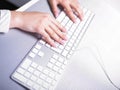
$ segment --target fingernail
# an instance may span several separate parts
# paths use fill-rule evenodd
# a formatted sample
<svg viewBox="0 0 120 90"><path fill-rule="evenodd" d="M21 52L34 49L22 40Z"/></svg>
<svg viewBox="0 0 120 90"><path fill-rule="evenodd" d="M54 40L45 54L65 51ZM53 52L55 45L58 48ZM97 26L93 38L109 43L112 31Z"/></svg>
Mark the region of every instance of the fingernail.
<svg viewBox="0 0 120 90"><path fill-rule="evenodd" d="M56 47L56 45L54 44L52 44L52 47Z"/></svg>
<svg viewBox="0 0 120 90"><path fill-rule="evenodd" d="M84 15L82 14L80 18L83 22L84 19Z"/></svg>
<svg viewBox="0 0 120 90"><path fill-rule="evenodd" d="M76 23L76 19L73 19L73 23Z"/></svg>
<svg viewBox="0 0 120 90"><path fill-rule="evenodd" d="M63 28L64 32L67 32L66 28Z"/></svg>
<svg viewBox="0 0 120 90"><path fill-rule="evenodd" d="M65 43L64 39L63 41L62 39L60 43L63 45Z"/></svg>
<svg viewBox="0 0 120 90"><path fill-rule="evenodd" d="M64 40L67 41L68 39L67 35L66 37L65 35Z"/></svg>
<svg viewBox="0 0 120 90"><path fill-rule="evenodd" d="M56 11L55 15L56 19L58 17L58 13Z"/></svg>
<svg viewBox="0 0 120 90"><path fill-rule="evenodd" d="M51 46L54 47L56 47L54 40L52 43L51 41Z"/></svg>

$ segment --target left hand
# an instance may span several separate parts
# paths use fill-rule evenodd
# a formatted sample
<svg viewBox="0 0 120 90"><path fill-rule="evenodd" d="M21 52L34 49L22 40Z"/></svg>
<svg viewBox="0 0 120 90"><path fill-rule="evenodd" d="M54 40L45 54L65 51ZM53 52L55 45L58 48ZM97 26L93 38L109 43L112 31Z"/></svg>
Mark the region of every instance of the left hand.
<svg viewBox="0 0 120 90"><path fill-rule="evenodd" d="M80 19L81 21L83 18L83 13L81 7L80 9L80 5L78 1L79 0L49 0L49 2L50 4L54 15L57 17L59 13L58 7L56 6L61 5L63 7L65 12L74 23L76 20L74 14L74 10L77 14L77 15Z"/></svg>

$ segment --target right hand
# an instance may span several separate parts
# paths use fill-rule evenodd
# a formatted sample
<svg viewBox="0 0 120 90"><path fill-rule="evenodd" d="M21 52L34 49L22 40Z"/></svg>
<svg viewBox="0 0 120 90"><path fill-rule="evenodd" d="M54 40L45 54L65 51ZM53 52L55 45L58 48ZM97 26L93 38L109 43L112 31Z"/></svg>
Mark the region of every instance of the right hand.
<svg viewBox="0 0 120 90"><path fill-rule="evenodd" d="M54 19L55 18L46 13L34 12L21 12L11 11L11 19L10 28L20 28L22 30L30 32L34 32L35 34L35 32L41 35L42 35L43 39L52 46L56 47L55 46L54 40L55 41L56 41L61 44L65 43L64 42L65 39L66 41L66 37L65 33L66 31L64 27L62 26L61 25L61 24Z"/></svg>

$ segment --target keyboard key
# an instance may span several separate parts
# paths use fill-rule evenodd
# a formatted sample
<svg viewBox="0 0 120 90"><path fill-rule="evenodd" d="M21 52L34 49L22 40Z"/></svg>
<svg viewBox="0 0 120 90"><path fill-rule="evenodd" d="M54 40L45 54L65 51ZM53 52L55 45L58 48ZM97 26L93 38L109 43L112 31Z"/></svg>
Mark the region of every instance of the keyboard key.
<svg viewBox="0 0 120 90"><path fill-rule="evenodd" d="M56 46L56 49L60 44L58 42L54 41L54 42Z"/></svg>
<svg viewBox="0 0 120 90"><path fill-rule="evenodd" d="M32 61L28 59L24 59L26 60L23 62L21 66L22 68L27 69L30 65Z"/></svg>
<svg viewBox="0 0 120 90"><path fill-rule="evenodd" d="M74 33L75 30L77 25L74 24L74 26L73 24L70 30L71 33Z"/></svg>
<svg viewBox="0 0 120 90"><path fill-rule="evenodd" d="M52 82L52 79L48 77L46 80L49 84L50 83Z"/></svg>
<svg viewBox="0 0 120 90"><path fill-rule="evenodd" d="M61 69L60 68L58 72L61 74L63 73L63 70Z"/></svg>
<svg viewBox="0 0 120 90"><path fill-rule="evenodd" d="M58 59L59 56L56 54L54 54L53 57L54 59Z"/></svg>
<svg viewBox="0 0 120 90"><path fill-rule="evenodd" d="M31 75L32 74L26 71L24 75L25 77L30 78Z"/></svg>
<svg viewBox="0 0 120 90"><path fill-rule="evenodd" d="M37 82L39 85L42 85L43 81L42 79L38 79Z"/></svg>
<svg viewBox="0 0 120 90"><path fill-rule="evenodd" d="M45 56L43 55L45 54L41 51L39 51L38 55L41 57Z"/></svg>
<svg viewBox="0 0 120 90"><path fill-rule="evenodd" d="M34 83L30 80L28 82L27 80L27 85L30 87L32 87Z"/></svg>
<svg viewBox="0 0 120 90"><path fill-rule="evenodd" d="M37 77L33 75L32 74L31 79L32 81L36 81L37 79Z"/></svg>
<svg viewBox="0 0 120 90"><path fill-rule="evenodd" d="M28 82L27 81L27 79L25 77L18 73L16 73L12 76L15 76L13 77L20 81L24 83Z"/></svg>
<svg viewBox="0 0 120 90"><path fill-rule="evenodd" d="M30 65L34 68L35 68L39 65L38 64L34 62Z"/></svg>
<svg viewBox="0 0 120 90"><path fill-rule="evenodd" d="M60 67L64 70L65 69L65 65L63 65Z"/></svg>
<svg viewBox="0 0 120 90"><path fill-rule="evenodd" d="M41 90L39 85L35 84L34 83L33 89L37 90Z"/></svg>
<svg viewBox="0 0 120 90"><path fill-rule="evenodd" d="M56 64L56 60L52 58L51 57L50 62L54 64L55 62Z"/></svg>
<svg viewBox="0 0 120 90"><path fill-rule="evenodd" d="M55 62L56 66L60 67L62 64L63 63L57 62L56 63Z"/></svg>
<svg viewBox="0 0 120 90"><path fill-rule="evenodd" d="M54 65L53 70L57 72L59 69L56 65L55 67Z"/></svg>
<svg viewBox="0 0 120 90"><path fill-rule="evenodd" d="M67 24L68 25L66 26L70 28L72 25L74 23L70 20Z"/></svg>
<svg viewBox="0 0 120 90"><path fill-rule="evenodd" d="M55 74L52 72L50 72L49 75L52 79L53 78L55 77Z"/></svg>
<svg viewBox="0 0 120 90"><path fill-rule="evenodd" d="M75 44L72 48L72 50L75 50L75 46L78 44Z"/></svg>
<svg viewBox="0 0 120 90"><path fill-rule="evenodd" d="M71 47L67 46L64 48L68 51L70 51Z"/></svg>
<svg viewBox="0 0 120 90"><path fill-rule="evenodd" d="M71 32L66 33L70 36L74 33Z"/></svg>
<svg viewBox="0 0 120 90"><path fill-rule="evenodd" d="M69 54L72 55L73 53L73 51L70 51Z"/></svg>
<svg viewBox="0 0 120 90"><path fill-rule="evenodd" d="M59 62L63 63L64 61L64 59L60 57L58 60Z"/></svg>
<svg viewBox="0 0 120 90"><path fill-rule="evenodd" d="M47 76L45 74L41 74L40 77L41 79L45 80Z"/></svg>
<svg viewBox="0 0 120 90"><path fill-rule="evenodd" d="M35 74L38 78L40 76L41 72L37 70L35 71L34 72L34 76Z"/></svg>
<svg viewBox="0 0 120 90"><path fill-rule="evenodd" d="M39 65L37 69L40 71L44 70L43 69L43 67Z"/></svg>
<svg viewBox="0 0 120 90"><path fill-rule="evenodd" d="M49 84L45 82L44 81L43 86L44 88L48 89L49 88Z"/></svg>
<svg viewBox="0 0 120 90"><path fill-rule="evenodd" d="M65 26L69 19L67 16L66 16L62 22L61 24L64 26Z"/></svg>
<svg viewBox="0 0 120 90"><path fill-rule="evenodd" d="M29 55L32 59L33 58L35 57L35 54L32 52L30 52Z"/></svg>
<svg viewBox="0 0 120 90"><path fill-rule="evenodd" d="M63 47L65 46L61 45L58 47L62 50L65 48Z"/></svg>
<svg viewBox="0 0 120 90"><path fill-rule="evenodd" d="M61 12L59 16L58 16L56 20L60 22L62 21L65 16L66 16L64 12Z"/></svg>
<svg viewBox="0 0 120 90"><path fill-rule="evenodd" d="M62 55L66 57L68 53L67 49L66 51L65 49L62 53Z"/></svg>
<svg viewBox="0 0 120 90"><path fill-rule="evenodd" d="M68 62L66 59L64 62L65 66Z"/></svg>
<svg viewBox="0 0 120 90"><path fill-rule="evenodd" d="M83 12L84 14L88 11L87 10L86 8L83 8Z"/></svg>
<svg viewBox="0 0 120 90"><path fill-rule="evenodd" d="M42 40L40 40L40 43L44 45L46 42Z"/></svg>
<svg viewBox="0 0 120 90"><path fill-rule="evenodd" d="M46 45L49 49L51 46L47 43L46 44Z"/></svg>
<svg viewBox="0 0 120 90"><path fill-rule="evenodd" d="M72 36L68 34L66 35L68 39L72 38L70 37Z"/></svg>
<svg viewBox="0 0 120 90"><path fill-rule="evenodd" d="M61 49L53 47L50 48L58 53L61 53L63 51Z"/></svg>
<svg viewBox="0 0 120 90"><path fill-rule="evenodd" d="M75 41L77 37L76 36L72 36L72 38L71 39Z"/></svg>
<svg viewBox="0 0 120 90"><path fill-rule="evenodd" d="M67 22L70 20L68 16L67 16L63 19Z"/></svg>
<svg viewBox="0 0 120 90"><path fill-rule="evenodd" d="M44 74L48 75L50 71L48 69L44 69L43 72Z"/></svg>
<svg viewBox="0 0 120 90"><path fill-rule="evenodd" d="M40 44L36 44L35 47L36 49L40 50L41 49L41 45Z"/></svg>
<svg viewBox="0 0 120 90"><path fill-rule="evenodd" d="M30 67L29 66L28 70L31 74L32 73L34 72L34 68Z"/></svg>
<svg viewBox="0 0 120 90"><path fill-rule="evenodd" d="M21 68L18 68L17 72L21 74L24 74L25 72L25 70Z"/></svg>
<svg viewBox="0 0 120 90"><path fill-rule="evenodd" d="M71 55L69 53L67 56L68 60L69 59Z"/></svg>
<svg viewBox="0 0 120 90"><path fill-rule="evenodd" d="M33 51L36 55L38 53L38 49L34 48L33 47L32 53Z"/></svg>
<svg viewBox="0 0 120 90"><path fill-rule="evenodd" d="M54 65L53 64L49 62L47 65L47 67L52 68L53 68Z"/></svg>
<svg viewBox="0 0 120 90"><path fill-rule="evenodd" d="M73 39L72 39L68 42L71 42L72 44L76 41ZM69 50L69 49L68 48L68 50Z"/></svg>
<svg viewBox="0 0 120 90"><path fill-rule="evenodd" d="M68 26L67 26L64 28L68 31L70 27Z"/></svg>

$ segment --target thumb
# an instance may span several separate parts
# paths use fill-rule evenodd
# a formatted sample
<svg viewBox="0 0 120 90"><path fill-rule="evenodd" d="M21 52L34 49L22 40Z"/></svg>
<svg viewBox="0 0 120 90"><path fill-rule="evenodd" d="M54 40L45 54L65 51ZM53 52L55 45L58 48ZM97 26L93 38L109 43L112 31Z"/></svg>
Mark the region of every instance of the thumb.
<svg viewBox="0 0 120 90"><path fill-rule="evenodd" d="M58 5L56 1L57 0L49 0L52 11L55 17L57 17L59 13L59 11L57 5Z"/></svg>

